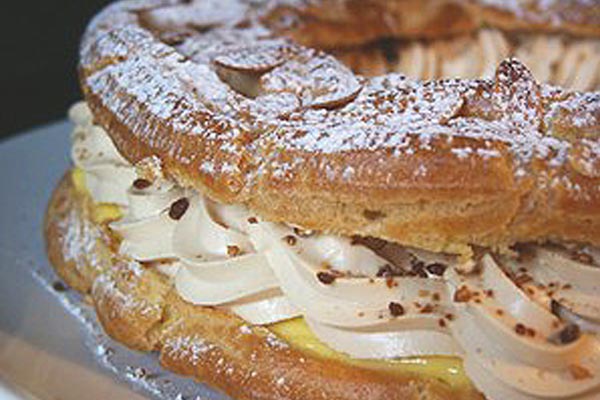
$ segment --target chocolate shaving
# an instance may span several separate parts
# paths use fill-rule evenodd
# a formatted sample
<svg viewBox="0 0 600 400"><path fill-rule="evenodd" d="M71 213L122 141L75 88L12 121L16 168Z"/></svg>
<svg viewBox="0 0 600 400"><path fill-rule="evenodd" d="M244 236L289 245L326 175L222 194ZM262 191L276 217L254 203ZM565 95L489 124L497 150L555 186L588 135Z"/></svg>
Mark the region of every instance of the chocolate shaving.
<svg viewBox="0 0 600 400"><path fill-rule="evenodd" d="M329 272L322 271L317 273L317 279L322 283L326 285L329 285L334 283L337 278L336 275L333 274Z"/></svg>
<svg viewBox="0 0 600 400"><path fill-rule="evenodd" d="M527 334L527 328L524 324L520 323L517 323L514 328L515 332L519 335L523 336Z"/></svg>
<svg viewBox="0 0 600 400"><path fill-rule="evenodd" d="M425 269L425 263L421 261L415 259L411 261L411 275L416 276L422 278L426 278L429 276L428 275Z"/></svg>
<svg viewBox="0 0 600 400"><path fill-rule="evenodd" d="M424 314L428 314L433 312L434 308L433 305L429 304L427 304L421 308L420 313Z"/></svg>
<svg viewBox="0 0 600 400"><path fill-rule="evenodd" d="M405 311L403 306L399 303L395 302L390 302L388 306L390 313L393 317L398 317L404 315Z"/></svg>
<svg viewBox="0 0 600 400"><path fill-rule="evenodd" d="M401 277L406 275L406 271L405 271L401 268L397 266L394 266L390 264L385 264L379 268L376 274L377 277L382 277L386 278L391 277Z"/></svg>
<svg viewBox="0 0 600 400"><path fill-rule="evenodd" d="M562 307L559 302L554 299L552 299L550 303L550 308L552 313L556 316L560 318L561 316L561 311Z"/></svg>
<svg viewBox="0 0 600 400"><path fill-rule="evenodd" d="M57 281L52 284L52 288L57 292L64 292L68 290L68 287L63 283L59 281Z"/></svg>
<svg viewBox="0 0 600 400"><path fill-rule="evenodd" d="M433 275L438 276L443 276L447 268L447 266L443 264L439 263L432 263L434 264L429 264L426 268L427 271Z"/></svg>
<svg viewBox="0 0 600 400"><path fill-rule="evenodd" d="M189 200L186 198L181 198L173 203L170 208L169 213L169 217L172 219L177 221L181 219L186 212L189 207Z"/></svg>
<svg viewBox="0 0 600 400"><path fill-rule="evenodd" d="M133 183L133 186L135 189L142 190L146 189L151 186L152 186L152 182L146 179L141 178L137 178Z"/></svg>
<svg viewBox="0 0 600 400"><path fill-rule="evenodd" d="M581 332L579 326L575 324L569 324L563 329L559 332L558 337L561 344L569 344L578 340L581 335Z"/></svg>
<svg viewBox="0 0 600 400"><path fill-rule="evenodd" d="M283 239L289 246L293 246L297 244L297 238L294 236L292 235L288 235L283 238Z"/></svg>

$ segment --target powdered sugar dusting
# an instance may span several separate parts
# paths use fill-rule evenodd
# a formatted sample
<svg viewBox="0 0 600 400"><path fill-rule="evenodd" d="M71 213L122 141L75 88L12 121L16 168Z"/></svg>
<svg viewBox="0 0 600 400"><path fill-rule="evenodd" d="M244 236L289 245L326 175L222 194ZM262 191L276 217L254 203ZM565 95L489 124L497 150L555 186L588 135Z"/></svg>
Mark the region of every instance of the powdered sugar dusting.
<svg viewBox="0 0 600 400"><path fill-rule="evenodd" d="M537 23L548 23L557 26L570 21L590 21L587 23L593 23L594 19L593 11L593 7L598 4L593 0L578 0L565 2L558 0L532 0L528 1L514 0L479 0L482 4L496 8L513 14L522 20Z"/></svg>
<svg viewBox="0 0 600 400"><path fill-rule="evenodd" d="M196 365L204 358L206 353L214 349L214 346L208 343L203 339L196 335L187 335L185 336L178 336L173 338L169 338L165 341L164 348L165 353L171 358L175 360L185 360L195 365Z"/></svg>
<svg viewBox="0 0 600 400"><path fill-rule="evenodd" d="M53 283L58 279L53 271L49 268L33 272L34 278L60 301L66 310L81 322L85 330L85 342L102 367L110 371L119 380L125 381L141 392L156 400L175 399L178 395L185 399L224 400L228 397L211 390L191 379L170 372L159 367L155 354L149 354L133 352L106 335L96 317L94 308L82 300L80 295L74 291L58 292L53 289Z"/></svg>
<svg viewBox="0 0 600 400"><path fill-rule="evenodd" d="M251 186L254 174L269 169L275 177L285 178L300 162L298 158L264 154L276 148L280 153L339 154L365 151L400 157L433 150L440 139L446 139L448 150L458 161L475 158L485 162L509 154L521 176L535 159L544 160L550 168L564 165L580 132L598 125L599 94L571 93L539 85L525 66L513 59L502 62L493 80L446 80L431 82L415 81L397 74L367 79L359 78L334 58L324 53L277 39L255 17L262 12L259 3L250 8L231 0L230 12L235 14L234 21L245 21L237 25L216 19L207 25L206 20L214 11L200 12L201 2L173 6L165 5L152 11L143 23L150 24L155 34L193 28L194 32L174 47L149 38L140 26L119 22L131 18L132 12L121 10L105 17L104 27L115 19L116 32L84 45L83 60L113 56L111 62L89 76L86 82L92 92L101 98L104 104L153 149L166 152L176 162L197 165L199 173L215 177L221 174L236 177L240 185ZM197 136L198 150L165 140L161 124L185 136ZM342 179L350 183L356 174L351 170L324 165L322 170L328 180ZM240 81L222 81L216 71L216 64L240 74L227 78ZM235 91L241 84L253 86L251 98L246 91ZM232 163L230 155L239 155L237 160L245 159L242 169L238 161ZM566 135L560 132L571 129L576 134ZM479 143L474 146L456 138ZM184 9L196 10L185 14ZM415 177L423 172L416 169Z"/></svg>

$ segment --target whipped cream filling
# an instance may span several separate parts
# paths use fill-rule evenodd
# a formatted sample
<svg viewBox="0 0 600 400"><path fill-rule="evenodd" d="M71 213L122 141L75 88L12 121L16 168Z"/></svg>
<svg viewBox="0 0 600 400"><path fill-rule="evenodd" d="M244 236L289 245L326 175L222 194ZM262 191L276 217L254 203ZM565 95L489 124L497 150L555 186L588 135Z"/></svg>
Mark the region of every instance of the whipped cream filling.
<svg viewBox="0 0 600 400"><path fill-rule="evenodd" d="M124 207L128 205L127 191L132 182L136 177L135 169L117 151L110 138L102 128L94 125L92 112L84 102L76 103L70 110L68 115L75 126L72 136L72 149L71 156L74 164L84 172L87 187L94 201L100 203L113 203Z"/></svg>
<svg viewBox="0 0 600 400"><path fill-rule="evenodd" d="M120 156L105 131L93 124L91 115L83 103L72 108L71 116L76 125L73 148L75 164L84 171L94 201L121 204L125 210L125 217L110 225L122 238L120 252L142 262L150 262L170 277L182 298L194 304L216 306L231 310L250 324L265 325L303 316L316 336L332 348L356 358L375 359L435 355L461 356L471 381L490 399L597 399L600 394L600 262L597 249L585 249L584 261L571 259L569 251L533 245L534 254L522 261L514 257L486 254L464 266L452 255L436 254L369 239L354 239L318 233L263 221L242 206L218 204L196 192L180 188L160 176L144 185L132 185L137 176L135 169ZM102 176L97 170L109 171Z"/></svg>

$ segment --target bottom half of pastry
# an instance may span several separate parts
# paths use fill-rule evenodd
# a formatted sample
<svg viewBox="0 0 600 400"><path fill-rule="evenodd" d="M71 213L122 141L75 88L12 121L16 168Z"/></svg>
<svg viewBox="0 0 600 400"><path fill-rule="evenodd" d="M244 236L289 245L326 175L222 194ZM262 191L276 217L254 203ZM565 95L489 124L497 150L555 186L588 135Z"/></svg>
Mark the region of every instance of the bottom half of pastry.
<svg viewBox="0 0 600 400"><path fill-rule="evenodd" d="M183 300L174 287L170 278L153 267L119 254L120 240L109 228L109 222L119 218L120 211L113 206L95 204L89 195L73 177L78 174L67 173L55 191L47 211L45 227L48 254L52 265L69 286L89 297L105 330L111 337L133 349L158 353L161 364L166 368L219 388L234 398L242 400L271 400L282 399L297 400L442 399L484 399L464 374L460 359L452 357L428 357L382 360L358 360L332 350L317 339L301 318L264 326L251 325L229 311L218 307L194 305Z"/></svg>

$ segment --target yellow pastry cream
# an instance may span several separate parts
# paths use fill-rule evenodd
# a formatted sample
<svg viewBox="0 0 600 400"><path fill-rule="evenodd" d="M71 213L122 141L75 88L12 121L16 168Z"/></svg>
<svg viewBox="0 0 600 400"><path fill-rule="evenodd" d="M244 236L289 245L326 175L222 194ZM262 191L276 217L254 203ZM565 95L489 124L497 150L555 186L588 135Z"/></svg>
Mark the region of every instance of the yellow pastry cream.
<svg viewBox="0 0 600 400"><path fill-rule="evenodd" d="M345 237L264 221L242 205L226 205L215 202L196 191L180 187L162 175L159 160L151 158L134 167L120 155L106 132L96 125L84 102L73 107L71 117L76 126L73 138L74 182L79 191L87 191L95 204L94 219L103 222L121 238L119 253L143 263L169 259L171 264L155 263L159 272L168 276L182 299L195 305L218 307L239 316L245 324L265 327L290 345L308 355L406 377L412 375L439 381L458 393L474 393L474 387L490 399L533 400L545 398L587 400L597 399L600 382L600 267L600 251L592 247L579 247L575 258L571 248L530 245L531 257L516 257L483 252L469 261L454 255L429 252L375 239Z"/></svg>
<svg viewBox="0 0 600 400"><path fill-rule="evenodd" d="M93 207L93 216L94 222L99 223L99 224L117 220L122 218L123 214L120 206L108 203L96 203ZM86 185L84 172L78 168L74 168L71 172L71 180L76 191L89 195Z"/></svg>
<svg viewBox="0 0 600 400"><path fill-rule="evenodd" d="M398 359L372 360L366 360L354 359L349 356L331 349L315 336L302 318L297 318L271 325L267 328L296 349L318 357L340 361L360 367L386 371L404 375L408 373L413 373L442 381L454 389L468 389L471 384L462 367L462 361L456 357L442 357L438 356L420 357L410 357Z"/></svg>

